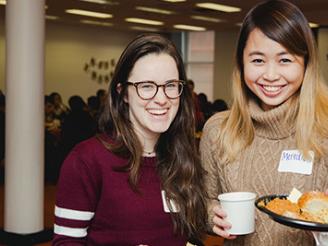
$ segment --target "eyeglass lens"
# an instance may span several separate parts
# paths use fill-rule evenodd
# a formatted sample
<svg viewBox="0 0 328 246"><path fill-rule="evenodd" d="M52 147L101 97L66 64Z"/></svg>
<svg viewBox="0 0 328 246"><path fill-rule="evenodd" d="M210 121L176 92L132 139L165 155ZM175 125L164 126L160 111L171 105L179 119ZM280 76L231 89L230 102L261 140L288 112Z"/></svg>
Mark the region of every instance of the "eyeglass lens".
<svg viewBox="0 0 328 246"><path fill-rule="evenodd" d="M165 84L161 85L158 85L154 82L150 81L148 82L140 82L135 84L137 84L136 88L139 96L144 99L150 99L154 97L157 93L159 87L163 87L165 95L169 98L172 99L179 97L181 94L183 89L183 85L181 81L171 81Z"/></svg>

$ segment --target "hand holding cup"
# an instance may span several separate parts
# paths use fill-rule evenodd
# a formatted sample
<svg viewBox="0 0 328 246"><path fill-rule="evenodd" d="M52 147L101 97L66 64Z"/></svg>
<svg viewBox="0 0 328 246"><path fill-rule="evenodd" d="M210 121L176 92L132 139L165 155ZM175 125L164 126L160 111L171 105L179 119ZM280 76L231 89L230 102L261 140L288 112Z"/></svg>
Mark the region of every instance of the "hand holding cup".
<svg viewBox="0 0 328 246"><path fill-rule="evenodd" d="M222 215L227 214L223 221L216 220L221 227L228 233L232 235L243 235L255 232L255 207L254 202L256 197L256 193L246 192L232 192L230 193L224 193L219 195L218 198L220 202L221 208L223 211L217 209L216 214L221 215L222 220ZM230 222L231 227L228 228Z"/></svg>

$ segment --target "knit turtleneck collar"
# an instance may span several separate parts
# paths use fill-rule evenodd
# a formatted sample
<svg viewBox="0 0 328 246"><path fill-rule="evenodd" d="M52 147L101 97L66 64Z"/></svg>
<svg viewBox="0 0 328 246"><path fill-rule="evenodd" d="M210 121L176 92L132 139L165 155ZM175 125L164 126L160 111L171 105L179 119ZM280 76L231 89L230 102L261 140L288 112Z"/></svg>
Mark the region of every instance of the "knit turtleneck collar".
<svg viewBox="0 0 328 246"><path fill-rule="evenodd" d="M290 107L296 107L291 103L291 99L282 104L270 110L266 111L263 110L258 103L258 102L253 99L249 101L249 109L252 120L254 125L255 131L255 135L265 137L271 139L282 139L287 137L295 133L295 119L292 119L293 115L285 116L288 112ZM288 121L285 120L288 119Z"/></svg>

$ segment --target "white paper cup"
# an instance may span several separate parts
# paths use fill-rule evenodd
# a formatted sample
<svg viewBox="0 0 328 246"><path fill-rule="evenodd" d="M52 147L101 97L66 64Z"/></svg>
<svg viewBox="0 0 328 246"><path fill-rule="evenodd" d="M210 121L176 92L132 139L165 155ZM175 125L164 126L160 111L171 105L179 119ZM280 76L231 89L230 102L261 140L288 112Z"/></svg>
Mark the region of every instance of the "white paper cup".
<svg viewBox="0 0 328 246"><path fill-rule="evenodd" d="M228 230L227 230L230 234L235 235L242 235L251 233L255 231L255 207L254 202L257 194L249 192L232 192L230 193L224 193L219 195L218 198L220 202L222 208L227 214L226 220L233 226Z"/></svg>

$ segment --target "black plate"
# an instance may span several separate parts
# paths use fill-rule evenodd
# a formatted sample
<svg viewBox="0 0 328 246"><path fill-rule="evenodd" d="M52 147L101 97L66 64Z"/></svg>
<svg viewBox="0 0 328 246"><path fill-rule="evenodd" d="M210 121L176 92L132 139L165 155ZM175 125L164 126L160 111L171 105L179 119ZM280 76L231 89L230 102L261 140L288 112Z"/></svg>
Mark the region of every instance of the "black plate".
<svg viewBox="0 0 328 246"><path fill-rule="evenodd" d="M265 208L265 207L260 205L260 203L264 203L266 205L267 203L275 198L287 199L287 195L270 195L266 196L263 196L259 198L255 201L255 206L261 211L269 215L269 217L275 221L284 225L292 227L306 230L317 231L328 232L328 224L324 224L320 223L306 221L283 216L277 214Z"/></svg>

